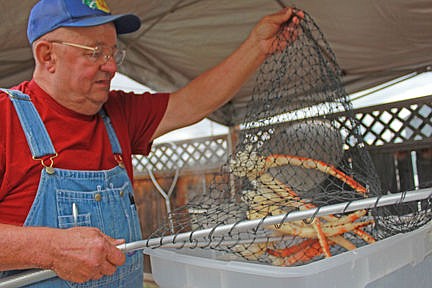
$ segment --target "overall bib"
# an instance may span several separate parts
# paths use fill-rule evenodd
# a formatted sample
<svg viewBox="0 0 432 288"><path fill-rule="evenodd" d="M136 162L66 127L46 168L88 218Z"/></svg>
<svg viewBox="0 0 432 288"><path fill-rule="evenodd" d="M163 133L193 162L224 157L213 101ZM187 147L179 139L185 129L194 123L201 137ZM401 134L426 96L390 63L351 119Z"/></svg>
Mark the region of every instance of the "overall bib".
<svg viewBox="0 0 432 288"><path fill-rule="evenodd" d="M57 154L43 123L29 96L18 91L1 89L8 94L15 107L33 157L36 161L47 155L51 156L50 160L41 161L42 169L38 190L32 206L24 224L26 226L44 226L64 229L76 226L87 226L96 227L111 237L124 239L128 242L141 240L141 233L139 221L134 201L133 187L121 160L121 148L118 140L109 118L102 109L100 113L105 124L114 155L119 159L119 165L109 170L93 171L80 171L55 168L53 164ZM117 268L116 273L110 276L105 276L98 280L94 280L81 284L72 283L62 280L57 277L25 287L128 287L143 287L143 253L135 253L127 256L125 264ZM17 273L9 271L5 273L0 273L0 277Z"/></svg>

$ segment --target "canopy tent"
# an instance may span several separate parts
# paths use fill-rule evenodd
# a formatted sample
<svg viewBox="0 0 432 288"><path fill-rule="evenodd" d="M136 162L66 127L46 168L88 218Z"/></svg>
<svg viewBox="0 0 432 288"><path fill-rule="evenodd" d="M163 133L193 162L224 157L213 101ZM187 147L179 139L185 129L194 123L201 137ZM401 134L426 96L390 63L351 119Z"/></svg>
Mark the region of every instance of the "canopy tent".
<svg viewBox="0 0 432 288"><path fill-rule="evenodd" d="M180 0L148 1L131 0L127 1L107 1L113 13L135 12L141 19L143 24L140 30L132 34L121 37L120 42L128 49L125 64L119 68L120 72L156 91L172 91L180 88L202 72L218 63L239 45L262 16L278 11L283 6L295 6L308 12L316 22L329 42L344 73L343 80L346 90L350 93L362 90L409 73L427 71L432 65L432 0L396 0L392 1L362 0L314 0ZM33 63L31 52L26 36L26 25L28 14L35 0L24 1L1 1L2 24L0 28L1 41L0 46L0 86L7 87L31 78ZM211 119L226 125L235 125L237 121L226 113L219 113L234 106L238 112L250 99L255 79L251 79L238 93L232 101L211 115ZM206 91L205 97L211 97L211 91Z"/></svg>

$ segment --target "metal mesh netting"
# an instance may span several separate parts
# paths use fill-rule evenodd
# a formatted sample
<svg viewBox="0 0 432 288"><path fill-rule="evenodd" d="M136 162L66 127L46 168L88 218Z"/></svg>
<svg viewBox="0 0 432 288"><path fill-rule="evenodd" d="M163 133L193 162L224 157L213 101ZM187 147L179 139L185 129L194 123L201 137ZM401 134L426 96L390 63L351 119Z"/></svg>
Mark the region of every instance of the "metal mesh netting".
<svg viewBox="0 0 432 288"><path fill-rule="evenodd" d="M289 21L279 32L277 42L278 51L269 56L258 72L252 99L248 104L246 116L238 132L238 142L228 161L203 195L191 200L186 206L177 209L169 215L170 222L153 233L152 237L163 237L180 233L210 229L209 233L198 240L194 239L188 246L220 250L233 257L281 266L300 265L362 246L388 236L416 229L430 220L430 201L426 200L384 208L363 209L347 212L343 209L338 213L287 222L283 221L276 225L265 225L262 221L271 216L282 215L324 207L339 203L346 203L370 197L381 196L380 184L369 155L365 149L352 108L340 79L342 75L334 54L313 19L306 12L304 18L292 33L295 23ZM232 229L222 234L212 233L214 228L227 224L239 225L249 220L258 220L254 226L240 231Z"/></svg>

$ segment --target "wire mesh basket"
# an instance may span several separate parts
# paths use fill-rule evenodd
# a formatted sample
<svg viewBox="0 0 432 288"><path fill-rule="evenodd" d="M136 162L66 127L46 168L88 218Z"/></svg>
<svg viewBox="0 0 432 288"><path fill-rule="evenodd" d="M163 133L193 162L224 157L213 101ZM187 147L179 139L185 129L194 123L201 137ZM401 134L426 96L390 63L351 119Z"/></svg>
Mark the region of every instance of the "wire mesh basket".
<svg viewBox="0 0 432 288"><path fill-rule="evenodd" d="M280 28L275 46L277 51L269 56L256 75L256 83L251 100L240 114L245 115L238 130L238 142L228 160L204 194L193 199L186 205L175 210L170 217L175 234L203 230L231 224L235 226L246 221L257 220L257 225L241 232L230 230L225 234L214 236L211 232L200 240L193 240L188 247L198 247L223 251L242 260L285 266L301 265L363 246L397 233L411 231L427 223L431 218L430 199L404 204L347 211L343 209L335 213L293 221L282 221L278 224L268 225L263 224L268 217L310 210L319 211L324 207L340 203L346 203L384 195L372 162L364 143L347 94L341 82L342 72L337 63L336 58L320 29L309 14L305 13L298 25L290 20ZM164 224L151 237L165 237L173 233Z"/></svg>

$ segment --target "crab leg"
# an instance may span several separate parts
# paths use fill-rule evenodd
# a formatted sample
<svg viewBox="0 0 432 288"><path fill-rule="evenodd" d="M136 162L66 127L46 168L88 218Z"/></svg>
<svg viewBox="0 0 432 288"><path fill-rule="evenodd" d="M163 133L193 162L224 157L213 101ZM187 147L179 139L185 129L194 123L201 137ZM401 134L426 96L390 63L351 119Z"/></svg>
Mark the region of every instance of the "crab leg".
<svg viewBox="0 0 432 288"><path fill-rule="evenodd" d="M372 243L376 242L375 238L371 235L363 230L364 229L358 228L356 229L354 229L353 232L354 233L364 240L364 241L368 243Z"/></svg>
<svg viewBox="0 0 432 288"><path fill-rule="evenodd" d="M283 263L290 266L300 261L308 261L314 257L318 256L323 253L322 247L317 239L307 239L296 245L291 246L283 249L275 250L269 248L265 251L270 255L281 258L285 258ZM341 236L334 236L329 238L329 244L332 245L336 244L348 250L352 250L356 249L356 246Z"/></svg>
<svg viewBox="0 0 432 288"><path fill-rule="evenodd" d="M330 248L330 247L327 241L326 235L323 231L319 218L315 218L313 221L312 225L316 233L321 247L324 254L326 258L331 257Z"/></svg>
<svg viewBox="0 0 432 288"><path fill-rule="evenodd" d="M374 223L373 219L368 221L355 223L348 223L340 225L326 226L326 224L322 225L321 228L324 233L327 237L338 235L340 235L358 228L365 227ZM290 223L283 224L278 227L278 231L286 234L308 238L317 238L316 232L314 228L308 226L296 228L296 224L292 222Z"/></svg>
<svg viewBox="0 0 432 288"><path fill-rule="evenodd" d="M315 239L310 241L306 240L299 244L291 247L279 250L266 250L270 255L283 258L282 265L285 266L290 266L300 261L305 262L311 260L311 259L320 255L323 253L321 246L318 240ZM299 245L299 249L295 248ZM288 253L292 251L292 253ZM283 255L285 256L278 256Z"/></svg>
<svg viewBox="0 0 432 288"><path fill-rule="evenodd" d="M303 251L300 251L295 254L284 259L284 261L288 267L294 264L299 261L304 262L308 261L322 254L323 253L322 248L318 242L316 243L315 243L311 246Z"/></svg>
<svg viewBox="0 0 432 288"><path fill-rule="evenodd" d="M330 240L336 244L346 249L347 250L353 250L357 248L353 243L342 236L341 235L338 235L334 236L330 236L329 239Z"/></svg>
<svg viewBox="0 0 432 288"><path fill-rule="evenodd" d="M367 189L352 178L336 168L332 165L326 163L322 161L310 158L298 156L290 155L274 154L266 158L266 168L288 165L296 166L300 166L309 169L316 169L322 172L333 176L347 184L359 193L363 194L367 194Z"/></svg>
<svg viewBox="0 0 432 288"><path fill-rule="evenodd" d="M278 257L286 257L296 253L300 251L302 251L308 248L315 243L319 243L317 239L306 239L300 243L283 249L275 250L269 248L266 250L270 255Z"/></svg>

